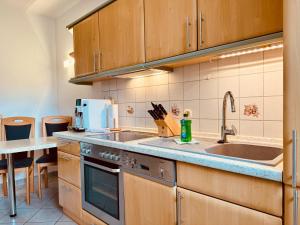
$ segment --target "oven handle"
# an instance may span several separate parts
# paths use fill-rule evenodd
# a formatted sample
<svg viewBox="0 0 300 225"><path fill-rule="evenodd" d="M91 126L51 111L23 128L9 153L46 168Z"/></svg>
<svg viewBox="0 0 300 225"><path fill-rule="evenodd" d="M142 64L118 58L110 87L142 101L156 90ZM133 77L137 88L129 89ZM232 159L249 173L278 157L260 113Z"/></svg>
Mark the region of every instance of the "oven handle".
<svg viewBox="0 0 300 225"><path fill-rule="evenodd" d="M120 173L121 170L119 169L114 169L100 165L90 162L86 161L83 161L83 164L86 164L97 168L108 172L115 173Z"/></svg>

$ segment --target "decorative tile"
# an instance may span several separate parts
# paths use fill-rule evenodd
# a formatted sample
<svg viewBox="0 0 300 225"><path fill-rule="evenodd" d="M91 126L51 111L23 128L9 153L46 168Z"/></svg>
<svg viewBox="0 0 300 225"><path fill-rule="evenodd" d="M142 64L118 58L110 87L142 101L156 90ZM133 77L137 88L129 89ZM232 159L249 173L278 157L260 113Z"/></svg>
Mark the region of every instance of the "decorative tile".
<svg viewBox="0 0 300 225"><path fill-rule="evenodd" d="M240 119L243 120L263 120L264 111L263 102L263 97L252 97L248 98L240 98Z"/></svg>

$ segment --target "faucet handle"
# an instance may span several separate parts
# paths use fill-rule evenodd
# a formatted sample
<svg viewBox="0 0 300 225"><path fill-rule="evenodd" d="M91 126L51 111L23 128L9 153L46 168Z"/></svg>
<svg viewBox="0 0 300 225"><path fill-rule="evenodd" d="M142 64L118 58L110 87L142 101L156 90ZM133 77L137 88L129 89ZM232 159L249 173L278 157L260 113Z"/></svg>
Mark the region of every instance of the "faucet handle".
<svg viewBox="0 0 300 225"><path fill-rule="evenodd" d="M233 135L236 135L237 133L237 129L233 124L232 127Z"/></svg>

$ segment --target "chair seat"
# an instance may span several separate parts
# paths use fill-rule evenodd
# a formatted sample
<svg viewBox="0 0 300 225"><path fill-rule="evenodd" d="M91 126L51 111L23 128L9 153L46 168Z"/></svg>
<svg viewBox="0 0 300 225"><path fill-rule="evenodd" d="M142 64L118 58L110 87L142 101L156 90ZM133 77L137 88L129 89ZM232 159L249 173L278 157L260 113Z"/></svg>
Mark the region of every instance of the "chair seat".
<svg viewBox="0 0 300 225"><path fill-rule="evenodd" d="M33 161L33 159L31 158L24 158L26 159L18 160L14 160L14 167L15 169L22 168L30 167L32 165ZM6 170L7 168L7 159L4 159L0 160L0 170Z"/></svg>
<svg viewBox="0 0 300 225"><path fill-rule="evenodd" d="M38 164L45 163L53 163L57 162L57 157L47 154L43 155L36 160L37 165Z"/></svg>

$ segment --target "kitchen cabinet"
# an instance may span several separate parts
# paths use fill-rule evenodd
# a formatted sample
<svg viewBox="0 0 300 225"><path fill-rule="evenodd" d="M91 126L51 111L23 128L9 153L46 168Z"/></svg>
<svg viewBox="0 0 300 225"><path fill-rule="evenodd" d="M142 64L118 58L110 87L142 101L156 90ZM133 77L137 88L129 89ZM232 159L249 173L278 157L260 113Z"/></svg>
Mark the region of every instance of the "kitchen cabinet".
<svg viewBox="0 0 300 225"><path fill-rule="evenodd" d="M176 225L176 192L175 187L170 187L145 179L128 173L124 173L124 186L125 208L125 218L126 224L133 225Z"/></svg>
<svg viewBox="0 0 300 225"><path fill-rule="evenodd" d="M199 49L203 49L229 43L264 35L282 31L283 29L283 0L242 0L244 1L236 0L198 0L198 45Z"/></svg>
<svg viewBox="0 0 300 225"><path fill-rule="evenodd" d="M79 188L80 188L81 184L80 173L80 158L76 156L59 151L58 154L58 177Z"/></svg>
<svg viewBox="0 0 300 225"><path fill-rule="evenodd" d="M76 221L76 222L81 223L82 217L82 211L81 196L81 192L79 188L59 178L58 182L59 186L59 205L64 208L63 209L65 214L66 214Z"/></svg>
<svg viewBox="0 0 300 225"><path fill-rule="evenodd" d="M84 225L108 225L106 224L102 221L90 214L84 210L82 210L82 220Z"/></svg>
<svg viewBox="0 0 300 225"><path fill-rule="evenodd" d="M273 216L244 207L237 205L201 194L188 190L181 188L177 188L178 202L178 218L179 224L186 225L214 225L218 224L227 225L282 225L282 219L278 217ZM221 189L224 186L220 186Z"/></svg>
<svg viewBox="0 0 300 225"><path fill-rule="evenodd" d="M197 0L145 0L145 37L146 57L146 61L151 61L165 58L186 53L197 50Z"/></svg>
<svg viewBox="0 0 300 225"><path fill-rule="evenodd" d="M177 186L197 192L201 193L236 204L281 217L283 213L282 205L283 197L282 183L239 174L190 164L181 162L177 162Z"/></svg>
<svg viewBox="0 0 300 225"><path fill-rule="evenodd" d="M284 169L283 177L285 185L284 188L285 197L284 212L284 217L285 225L300 224L299 200L300 178L299 176L300 172L300 168L299 164L300 160L300 102L300 91L299 87L300 81L300 54L299 56L300 46L299 42L300 38L299 26L300 22L300 14L299 16L300 6L298 0L289 0L284 2L284 12L285 16L284 33L284 83L284 133L283 137L284 151L283 158L284 156ZM294 206L298 206L298 211L293 211ZM294 169L294 175L293 172L293 167Z"/></svg>
<svg viewBox="0 0 300 225"><path fill-rule="evenodd" d="M73 38L74 50L75 66L74 64L75 70L75 76L81 76L88 75L99 72L99 36L98 17L98 13L96 13L75 25L73 28Z"/></svg>
<svg viewBox="0 0 300 225"><path fill-rule="evenodd" d="M76 156L80 157L80 146L79 142L75 141L61 141L57 144L59 145L58 148L59 151L62 152Z"/></svg>
<svg viewBox="0 0 300 225"><path fill-rule="evenodd" d="M144 39L144 7L143 0L119 0L112 3L99 11L100 48L100 70L104 71L118 68L137 64L145 62Z"/></svg>

